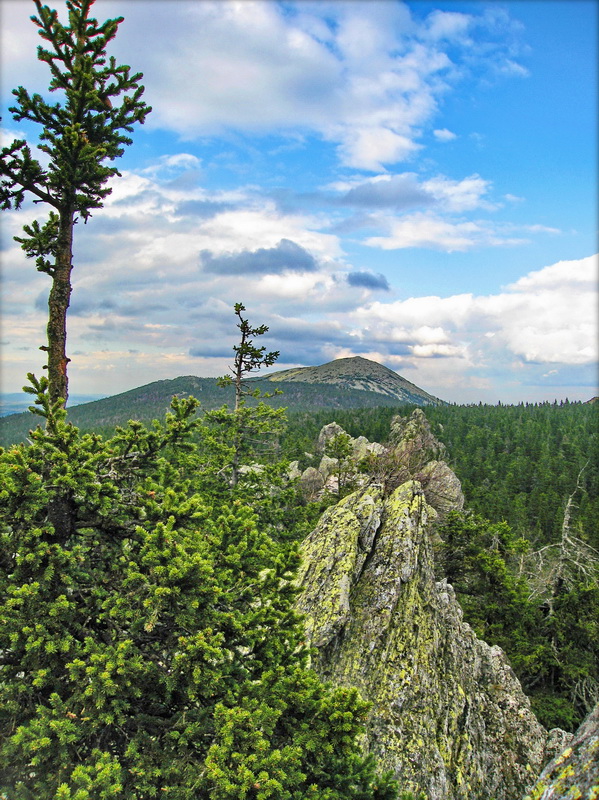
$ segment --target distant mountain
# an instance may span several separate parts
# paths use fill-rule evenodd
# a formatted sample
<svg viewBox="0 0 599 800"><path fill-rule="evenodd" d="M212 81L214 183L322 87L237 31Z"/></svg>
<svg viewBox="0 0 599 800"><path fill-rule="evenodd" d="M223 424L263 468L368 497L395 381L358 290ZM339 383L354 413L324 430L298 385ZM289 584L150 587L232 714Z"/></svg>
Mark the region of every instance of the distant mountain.
<svg viewBox="0 0 599 800"><path fill-rule="evenodd" d="M274 407L286 407L290 412L344 409L411 404L420 406L433 404L437 405L443 402L403 378L391 370L377 363L360 357L340 359L321 366L281 371L262 378L251 378L252 385L264 392L283 391L267 401ZM107 432L134 419L147 423L154 419L163 417L173 396L195 396L201 401L201 409L207 410L234 403L233 387L219 387L215 378L184 376L175 379L156 381L120 394L69 408L68 419L82 429ZM42 421L27 412L0 417L0 446L6 446L26 439L29 430Z"/></svg>
<svg viewBox="0 0 599 800"><path fill-rule="evenodd" d="M23 412L32 404L32 396L23 392L16 393L0 393L0 417ZM71 395L69 399L70 406L74 406L98 400L105 395Z"/></svg>
<svg viewBox="0 0 599 800"><path fill-rule="evenodd" d="M442 401L426 392L387 367L371 360L359 356L338 359L316 367L303 367L280 371L267 376L265 380L277 383L295 382L325 384L333 385L341 388L372 392L396 399L403 403L422 405L440 405Z"/></svg>

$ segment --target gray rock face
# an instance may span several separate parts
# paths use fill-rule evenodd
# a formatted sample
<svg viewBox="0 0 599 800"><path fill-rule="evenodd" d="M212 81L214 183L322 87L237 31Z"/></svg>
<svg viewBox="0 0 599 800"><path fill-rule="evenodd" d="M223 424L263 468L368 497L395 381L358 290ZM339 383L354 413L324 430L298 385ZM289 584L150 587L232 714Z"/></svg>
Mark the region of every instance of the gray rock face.
<svg viewBox="0 0 599 800"><path fill-rule="evenodd" d="M312 664L320 675L338 685L357 687L372 705L364 744L386 767L394 770L404 790L424 791L430 800L513 800L523 795L553 753L549 749L549 735L532 714L530 704L501 649L479 640L463 619L451 585L436 581L433 569L432 532L438 516L463 503L459 483L447 465L437 460L443 451L430 440L426 444L430 461L424 463L416 458L406 468L421 475L422 482L409 477L395 487L387 479L367 484L329 509L303 545L303 565L299 578L302 589L297 608L305 614L308 639L317 650ZM412 420L409 432L422 431L421 419ZM396 476L402 467L394 455L392 469ZM401 451L403 439L395 444Z"/></svg>
<svg viewBox="0 0 599 800"><path fill-rule="evenodd" d="M344 432L343 428L335 421L324 426L320 431L317 443L317 449L323 453L329 441L339 434Z"/></svg>
<svg viewBox="0 0 599 800"><path fill-rule="evenodd" d="M397 416L392 419L391 426L390 440L395 446L395 451L398 462L402 464L413 472L432 460L441 459L445 456L445 446L437 440L431 430L429 422L421 409L416 409L410 417Z"/></svg>
<svg viewBox="0 0 599 800"><path fill-rule="evenodd" d="M566 748L548 764L525 800L597 800L599 796L599 706L598 704L574 735Z"/></svg>
<svg viewBox="0 0 599 800"><path fill-rule="evenodd" d="M452 510L462 510L464 503L464 498L459 480L455 474L444 461L432 460L419 471L419 481L422 487L427 502L434 507L441 519Z"/></svg>
<svg viewBox="0 0 599 800"><path fill-rule="evenodd" d="M314 467L307 467L301 475L300 480L300 488L303 495L307 500L313 500L322 492L325 481L320 472Z"/></svg>

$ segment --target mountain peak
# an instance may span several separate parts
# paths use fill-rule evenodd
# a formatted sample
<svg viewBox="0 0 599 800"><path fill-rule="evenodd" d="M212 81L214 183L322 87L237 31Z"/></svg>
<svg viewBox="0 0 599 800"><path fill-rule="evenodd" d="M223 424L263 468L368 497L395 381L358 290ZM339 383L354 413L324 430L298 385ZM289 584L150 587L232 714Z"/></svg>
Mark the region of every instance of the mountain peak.
<svg viewBox="0 0 599 800"><path fill-rule="evenodd" d="M403 403L414 403L418 405L436 405L443 402L412 383L391 369L379 363L360 356L355 356L336 359L319 366L311 367L300 367L279 371L261 378L275 383L294 382L332 384L345 388L369 391L396 398Z"/></svg>

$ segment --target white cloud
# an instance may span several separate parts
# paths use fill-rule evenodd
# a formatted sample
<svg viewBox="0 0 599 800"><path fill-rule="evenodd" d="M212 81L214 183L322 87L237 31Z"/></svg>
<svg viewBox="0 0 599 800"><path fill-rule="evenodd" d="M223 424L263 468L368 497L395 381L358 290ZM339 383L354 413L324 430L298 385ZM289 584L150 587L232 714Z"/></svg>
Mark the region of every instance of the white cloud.
<svg viewBox="0 0 599 800"><path fill-rule="evenodd" d="M375 127L356 127L343 134L338 135L344 140L339 149L342 163L373 171L379 171L384 169L384 163L394 163L405 160L418 151L421 147L407 136L397 133L393 130L379 125ZM328 138L336 138L334 134L330 134Z"/></svg>
<svg viewBox="0 0 599 800"><path fill-rule="evenodd" d="M423 182L422 188L431 194L449 212L461 212L481 207L494 208L491 204L482 199L490 187L490 182L483 179L476 173L460 181L450 179L444 176L439 176Z"/></svg>
<svg viewBox="0 0 599 800"><path fill-rule="evenodd" d="M446 128L442 129L434 129L433 134L438 141L445 142L454 141L458 135Z"/></svg>
<svg viewBox="0 0 599 800"><path fill-rule="evenodd" d="M194 155L187 153L177 153L179 154L165 155L160 157L158 162L142 170L142 174L150 175L154 177L163 174L173 174L180 170L199 169L201 165L201 160Z"/></svg>
<svg viewBox="0 0 599 800"><path fill-rule="evenodd" d="M491 57L493 69L510 75L519 71L519 64L502 43L509 33L508 21L437 10L420 22L403 3L380 0L282 4L268 0L179 0L175 3L152 2L150 15L146 3L97 0L93 11L100 20L124 14L125 18L110 50L120 60L143 72L147 101L155 108L146 125L172 131L185 138L220 135L230 130L259 133L311 133L337 146L340 160L345 165L374 171L412 157L418 150L422 129L431 123L449 83L469 69L486 69ZM44 93L47 83L47 69L31 57L39 41L34 27L28 19L25 0L2 0L4 92L20 83ZM467 33L472 27L487 48L474 55L472 40ZM439 132L447 140L449 132Z"/></svg>
<svg viewBox="0 0 599 800"><path fill-rule="evenodd" d="M388 235L369 237L365 242L366 246L379 247L385 250L420 247L444 250L448 252L463 251L471 249L481 237L483 230L479 224L470 221L462 222L451 222L433 214L420 212L397 218L391 218L387 219Z"/></svg>
<svg viewBox="0 0 599 800"><path fill-rule="evenodd" d="M534 233L540 233L559 234L563 232L558 228L537 224L533 225L527 225L523 226L523 229Z"/></svg>
<svg viewBox="0 0 599 800"><path fill-rule="evenodd" d="M449 40L462 39L467 30L472 26L473 19L470 15L457 12L447 12L439 10L435 10L428 15L426 28L424 34L428 38L435 40Z"/></svg>
<svg viewBox="0 0 599 800"><path fill-rule="evenodd" d="M391 343L398 340L397 321L401 321L401 342L411 342L411 354L415 357L460 355L468 361L476 350L477 361L490 367L500 351L525 363L577 365L590 365L598 360L597 327L597 311L599 296L597 278L598 256L573 261L560 262L524 276L500 294L477 297L469 294L446 297L424 297L386 303L376 301L358 309L351 317L365 340ZM422 329L422 319L433 320L436 327ZM432 332L428 342L423 336L423 330Z"/></svg>
<svg viewBox="0 0 599 800"><path fill-rule="evenodd" d="M597 258L592 256L583 259L562 261L548 267L530 273L509 286L508 290L517 291L532 292L544 290L554 290L558 288L575 288L579 291L585 289L592 294L596 289L599 279Z"/></svg>
<svg viewBox="0 0 599 800"><path fill-rule="evenodd" d="M461 181L453 181L443 178L422 182L420 190L435 201L431 203L416 202L411 205L433 205L432 210L396 215L382 211L371 214L368 219L370 228L375 223L384 235L369 236L364 242L366 246L388 250L399 250L409 248L422 248L451 252L465 252L475 248L515 246L525 244L531 240L513 234L522 233L559 233L559 230L542 226L515 225L478 219L468 219L461 215L458 219L450 216L451 212L464 212L478 208L493 210L497 207L484 199L483 195L489 183L477 176Z"/></svg>

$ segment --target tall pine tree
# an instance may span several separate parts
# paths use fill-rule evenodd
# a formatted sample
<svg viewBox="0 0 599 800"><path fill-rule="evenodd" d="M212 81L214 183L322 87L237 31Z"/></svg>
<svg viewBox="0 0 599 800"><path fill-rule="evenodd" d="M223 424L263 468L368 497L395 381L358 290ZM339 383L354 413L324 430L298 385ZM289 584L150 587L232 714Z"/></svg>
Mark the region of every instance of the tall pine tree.
<svg viewBox="0 0 599 800"><path fill-rule="evenodd" d="M56 11L34 0L38 15L31 18L49 47L38 46L38 59L46 63L51 71L50 91L59 93L62 99L52 104L37 94L32 95L22 86L15 90L16 105L10 108L15 121L28 120L41 126L39 149L43 152L45 165L32 154L32 147L24 140L16 140L0 152L0 204L3 209L19 208L27 196L50 207L46 222L35 221L24 227L25 236L17 239L29 257L35 258L38 270L49 275L52 281L49 299L47 342L41 349L47 351L50 400L66 404L68 396L66 320L70 301L74 226L80 216L85 222L111 191L107 181L119 172L108 164L123 154L125 145L132 143L128 134L137 122L143 123L151 109L142 100L141 73L131 75L129 66L118 65L113 57L107 59L106 48L117 32L122 17L100 23L89 15L94 0L67 0L68 24L61 23Z"/></svg>

